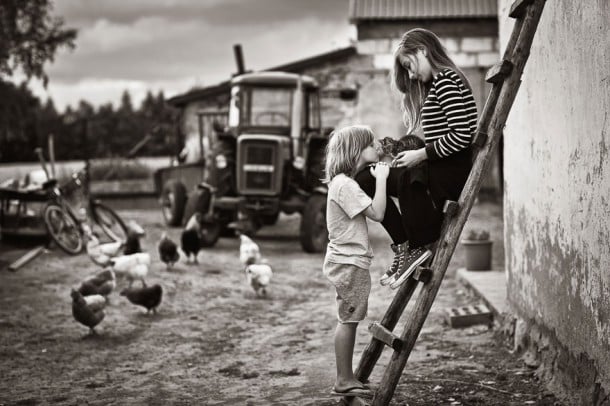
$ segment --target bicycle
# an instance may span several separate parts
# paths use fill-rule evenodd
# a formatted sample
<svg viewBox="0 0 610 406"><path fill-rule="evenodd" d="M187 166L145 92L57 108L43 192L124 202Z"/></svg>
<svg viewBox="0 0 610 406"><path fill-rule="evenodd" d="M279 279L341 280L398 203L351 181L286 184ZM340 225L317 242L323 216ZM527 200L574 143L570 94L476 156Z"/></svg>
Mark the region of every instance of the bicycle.
<svg viewBox="0 0 610 406"><path fill-rule="evenodd" d="M89 190L89 164L87 160L83 169L73 174L71 180L62 186L58 186L58 179L50 178L45 164L41 149L36 149L42 166L49 180L42 185L48 196L48 202L43 211L44 222L51 239L65 252L72 255L79 254L86 245L85 236L85 228L90 226L90 222L98 226L108 238L114 241L126 241L128 229L125 223L115 211L98 200L91 197ZM84 216L79 217L66 198L79 189L84 191Z"/></svg>

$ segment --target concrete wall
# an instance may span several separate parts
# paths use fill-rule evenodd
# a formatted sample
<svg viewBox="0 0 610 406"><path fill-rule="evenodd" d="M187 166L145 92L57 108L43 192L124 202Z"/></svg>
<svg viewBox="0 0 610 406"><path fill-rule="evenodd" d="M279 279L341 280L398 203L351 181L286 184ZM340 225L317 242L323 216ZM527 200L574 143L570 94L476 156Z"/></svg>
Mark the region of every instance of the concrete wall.
<svg viewBox="0 0 610 406"><path fill-rule="evenodd" d="M485 83L484 78L487 69L500 60L497 32L492 35L473 36L442 35L438 34L449 55L458 67L462 69L473 86L473 91L479 111L482 109L491 86ZM374 67L380 69L391 70L394 62L393 54L398 46L401 36L407 29L403 29L396 37L362 39L358 41L357 48L359 53L372 56ZM378 30L382 30L382 25Z"/></svg>
<svg viewBox="0 0 610 406"><path fill-rule="evenodd" d="M608 152L610 145L610 4L607 0L582 1L547 1L524 74L522 83L505 129L505 183L504 214L506 257L509 302L522 320L517 337L525 347L535 347L535 352L546 368L541 372L550 379L554 390L569 387L566 394L573 399L567 404L598 404L610 391L610 162ZM506 17L512 0L500 0L500 41L503 49L512 31L512 20Z"/></svg>

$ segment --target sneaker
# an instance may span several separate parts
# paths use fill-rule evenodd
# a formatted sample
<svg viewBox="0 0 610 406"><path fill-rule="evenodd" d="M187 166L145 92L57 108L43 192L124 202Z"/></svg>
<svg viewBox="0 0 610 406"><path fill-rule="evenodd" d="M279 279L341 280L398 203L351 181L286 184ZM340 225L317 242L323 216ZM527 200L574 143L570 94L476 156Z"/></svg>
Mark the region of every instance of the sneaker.
<svg viewBox="0 0 610 406"><path fill-rule="evenodd" d="M415 249L409 250L405 264L403 268L396 272L394 279L390 285L392 289L395 289L401 285L417 268L419 266L424 263L427 259L431 257L432 252L424 247L420 247Z"/></svg>
<svg viewBox="0 0 610 406"><path fill-rule="evenodd" d="M400 244L392 244L391 247L395 254L393 261L389 269L381 276L380 280L380 284L383 286L387 285L392 281L394 277L396 272L403 267L406 261L408 252L408 242Z"/></svg>

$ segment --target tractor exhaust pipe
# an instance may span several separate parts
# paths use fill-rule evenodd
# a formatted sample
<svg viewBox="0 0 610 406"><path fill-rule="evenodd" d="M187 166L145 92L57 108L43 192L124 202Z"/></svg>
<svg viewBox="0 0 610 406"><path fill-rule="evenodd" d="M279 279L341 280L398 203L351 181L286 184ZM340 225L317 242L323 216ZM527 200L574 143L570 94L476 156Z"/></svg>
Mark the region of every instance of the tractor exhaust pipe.
<svg viewBox="0 0 610 406"><path fill-rule="evenodd" d="M233 46L234 54L236 62L237 67L237 71L236 75L240 75L245 73L245 70L243 56L241 44L234 44Z"/></svg>

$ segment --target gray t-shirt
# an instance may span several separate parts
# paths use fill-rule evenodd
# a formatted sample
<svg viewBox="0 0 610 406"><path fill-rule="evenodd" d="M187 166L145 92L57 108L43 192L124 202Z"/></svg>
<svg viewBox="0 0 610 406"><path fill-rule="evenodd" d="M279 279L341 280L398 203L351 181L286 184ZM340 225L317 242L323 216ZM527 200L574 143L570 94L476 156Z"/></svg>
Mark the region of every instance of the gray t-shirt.
<svg viewBox="0 0 610 406"><path fill-rule="evenodd" d="M339 174L332 179L328 188L326 217L329 234L329 241L325 261L346 264L352 264L368 270L373 256L373 252L369 242L368 227L363 211L372 204L372 200L359 186L355 180L343 174Z"/></svg>

